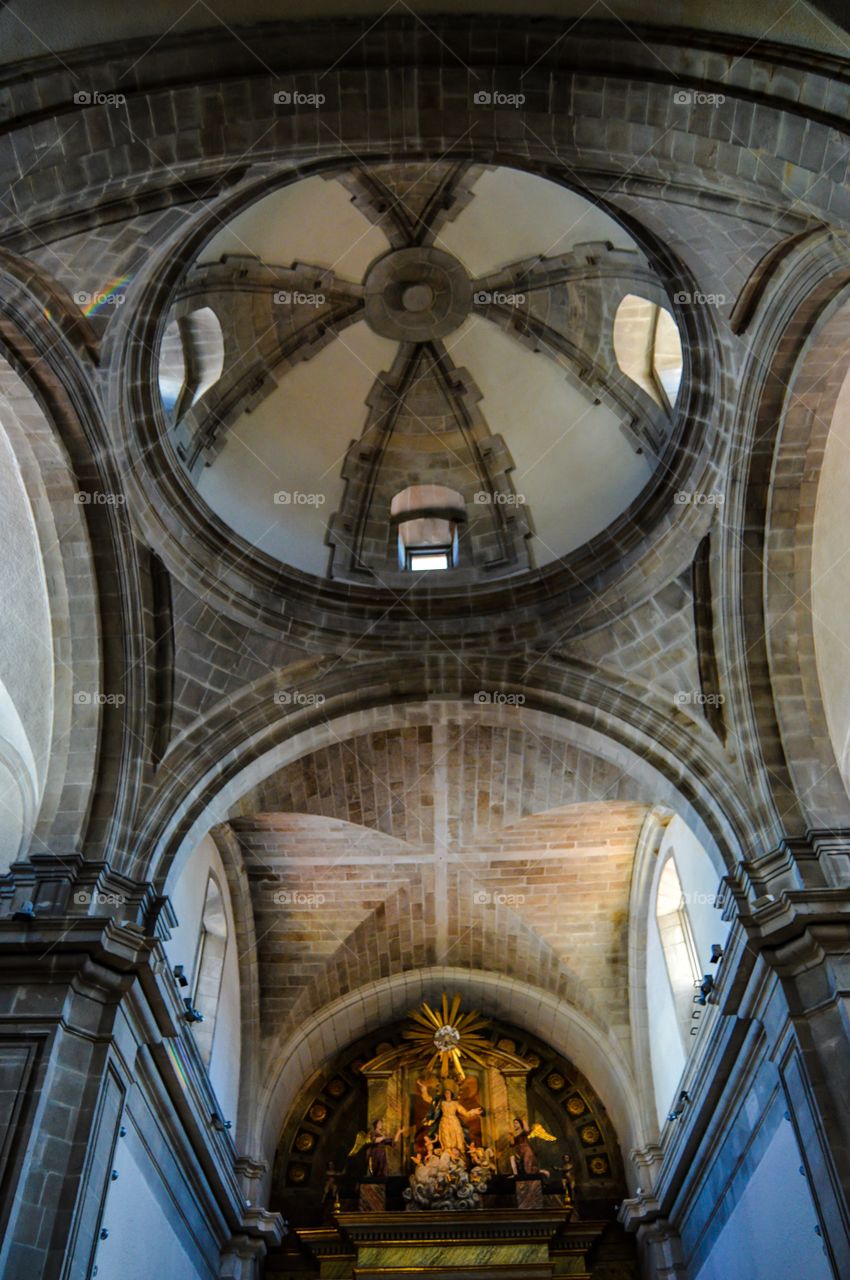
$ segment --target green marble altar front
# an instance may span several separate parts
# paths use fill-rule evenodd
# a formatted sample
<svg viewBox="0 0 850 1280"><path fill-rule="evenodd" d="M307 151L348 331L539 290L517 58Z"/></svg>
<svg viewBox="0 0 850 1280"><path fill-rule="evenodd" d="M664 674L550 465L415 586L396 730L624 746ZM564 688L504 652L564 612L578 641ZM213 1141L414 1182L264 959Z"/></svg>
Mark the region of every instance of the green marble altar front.
<svg viewBox="0 0 850 1280"><path fill-rule="evenodd" d="M365 1246L358 1250L355 1276L369 1279L398 1280L411 1274L445 1276L448 1268L452 1276L490 1276L521 1275L549 1277L553 1274L547 1244L518 1242L463 1244L448 1242L429 1243L412 1243Z"/></svg>
<svg viewBox="0 0 850 1280"><path fill-rule="evenodd" d="M590 1277L586 1258L605 1226L600 1222L571 1223L569 1211L563 1210L518 1213L512 1209L449 1213L408 1212L386 1213L344 1213L337 1216L333 1227L298 1232L299 1239L319 1264L321 1280L408 1280L412 1277L440 1277L445 1280L555 1280L559 1277Z"/></svg>

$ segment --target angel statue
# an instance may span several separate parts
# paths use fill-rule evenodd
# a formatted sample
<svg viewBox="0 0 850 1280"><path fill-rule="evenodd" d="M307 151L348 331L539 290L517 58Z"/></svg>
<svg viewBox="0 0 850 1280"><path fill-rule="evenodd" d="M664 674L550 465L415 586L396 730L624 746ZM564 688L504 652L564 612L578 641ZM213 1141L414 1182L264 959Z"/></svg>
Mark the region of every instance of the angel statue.
<svg viewBox="0 0 850 1280"><path fill-rule="evenodd" d="M439 1117L437 1138L442 1151L463 1154L466 1150L466 1142L460 1117L467 1119L482 1115L482 1107L467 1109L458 1101L452 1088L446 1086L436 1106ZM424 1081L417 1081L417 1088L424 1099L430 1103L435 1102Z"/></svg>
<svg viewBox="0 0 850 1280"><path fill-rule="evenodd" d="M348 1156L357 1155L364 1147L368 1149L368 1173L371 1178L386 1178L388 1174L388 1153L387 1148L393 1146L399 1139L404 1131L400 1127L393 1138L385 1134L383 1119L377 1119L368 1132L360 1131Z"/></svg>
<svg viewBox="0 0 850 1280"><path fill-rule="evenodd" d="M414 1165L423 1165L434 1161L436 1158L434 1150L435 1144L432 1138L427 1133L422 1136L421 1146L422 1150L413 1154L412 1161Z"/></svg>
<svg viewBox="0 0 850 1280"><path fill-rule="evenodd" d="M543 1174L550 1177L550 1170L541 1169L538 1159L530 1143L530 1139L541 1139L545 1141L555 1141L555 1136L547 1132L541 1124L535 1123L529 1131L521 1117L516 1117L513 1122L512 1149L510 1159L513 1175L525 1177Z"/></svg>
<svg viewBox="0 0 850 1280"><path fill-rule="evenodd" d="M489 1146L485 1148L470 1141L468 1149L468 1154L471 1165L486 1171L491 1175L496 1172L496 1154L494 1148Z"/></svg>

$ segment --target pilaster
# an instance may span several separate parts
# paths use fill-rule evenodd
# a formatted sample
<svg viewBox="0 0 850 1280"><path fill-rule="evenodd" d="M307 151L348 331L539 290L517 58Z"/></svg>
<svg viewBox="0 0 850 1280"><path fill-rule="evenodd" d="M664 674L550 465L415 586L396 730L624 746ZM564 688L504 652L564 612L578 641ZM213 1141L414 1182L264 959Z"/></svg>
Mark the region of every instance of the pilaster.
<svg viewBox="0 0 850 1280"><path fill-rule="evenodd" d="M222 1275L252 1277L269 1243L278 1243L285 1227L279 1216L248 1202L239 1178L244 1174L230 1133L217 1124L218 1105L186 1019L181 994L160 943L172 917L168 902L145 890L135 900L151 927L117 918L47 914L44 905L31 920L0 919L0 1081L4 1088L0 1150L6 1152L0 1204L0 1273L8 1280L87 1280L97 1263L99 1249L107 1247L116 1210L110 1198L118 1140L144 1134L135 1151L153 1151L159 1176L169 1169L180 1182L167 1190L190 1206L209 1248L223 1247L233 1269Z"/></svg>
<svg viewBox="0 0 850 1280"><path fill-rule="evenodd" d="M836 1275L850 1274L850 1220L847 1190L850 1185L850 1120L845 1081L850 1078L850 1042L847 1019L850 984L850 879L847 875L850 839L846 833L814 832L805 838L787 839L771 852L745 861L723 879L718 904L730 926L698 1050L691 1056L682 1083L690 1101L676 1120L665 1125L658 1145L631 1153L639 1171L640 1193L621 1205L620 1221L637 1236L648 1277L685 1276L688 1248L695 1248L702 1228L690 1222L698 1205L708 1213L706 1202L733 1172L720 1170L720 1146L744 1113L754 1124L768 1109L792 1122L815 1206L819 1229Z"/></svg>

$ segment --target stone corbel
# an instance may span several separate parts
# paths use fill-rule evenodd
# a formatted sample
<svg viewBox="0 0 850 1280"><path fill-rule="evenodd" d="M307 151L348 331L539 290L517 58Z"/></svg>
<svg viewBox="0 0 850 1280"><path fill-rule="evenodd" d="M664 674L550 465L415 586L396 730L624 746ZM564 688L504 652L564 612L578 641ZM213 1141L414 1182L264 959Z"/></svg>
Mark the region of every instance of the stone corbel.
<svg viewBox="0 0 850 1280"><path fill-rule="evenodd" d="M666 1218L662 1217L660 1202L652 1195L643 1193L621 1203L617 1217L626 1230L636 1234L642 1263L642 1274L649 1280L685 1280L687 1273L679 1233Z"/></svg>
<svg viewBox="0 0 850 1280"><path fill-rule="evenodd" d="M288 1231L288 1224L281 1214L259 1207L250 1207L244 1212L242 1226L245 1234L251 1238L263 1242L268 1246L276 1246L280 1244Z"/></svg>
<svg viewBox="0 0 850 1280"><path fill-rule="evenodd" d="M754 907L779 898L783 892L804 892L821 889L846 887L850 881L850 833L812 831L805 837L787 838L775 849L758 857L741 862L733 873L725 877L732 894L743 908L745 903L752 903Z"/></svg>
<svg viewBox="0 0 850 1280"><path fill-rule="evenodd" d="M832 887L843 887L850 884L850 831L828 831L809 832L809 838L814 856L817 860L825 883Z"/></svg>
<svg viewBox="0 0 850 1280"><path fill-rule="evenodd" d="M6 905L6 915L19 910L28 902L32 902L37 913L44 915L63 914L68 908L72 888L83 864L82 854L65 854L60 857L51 854L33 853L26 859L12 864L6 877L2 896Z"/></svg>
<svg viewBox="0 0 850 1280"><path fill-rule="evenodd" d="M821 924L843 924L850 908L850 879L843 875L844 863L850 864L850 843L844 833L811 832L808 836L784 840L777 848L759 857L741 862L734 871L725 876L722 891L724 921L739 920L746 933L749 945L777 947Z"/></svg>

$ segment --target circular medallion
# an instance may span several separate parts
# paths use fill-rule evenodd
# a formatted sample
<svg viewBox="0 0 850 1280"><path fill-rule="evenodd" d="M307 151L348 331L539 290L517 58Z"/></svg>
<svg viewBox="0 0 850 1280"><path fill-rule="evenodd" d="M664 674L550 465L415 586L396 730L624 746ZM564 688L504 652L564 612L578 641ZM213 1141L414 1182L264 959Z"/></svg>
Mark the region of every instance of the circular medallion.
<svg viewBox="0 0 850 1280"><path fill-rule="evenodd" d="M402 341L422 342L446 336L465 320L472 303L472 284L463 265L451 255L428 246L394 250L378 259L369 269L364 282L366 319L372 329L383 336Z"/></svg>

